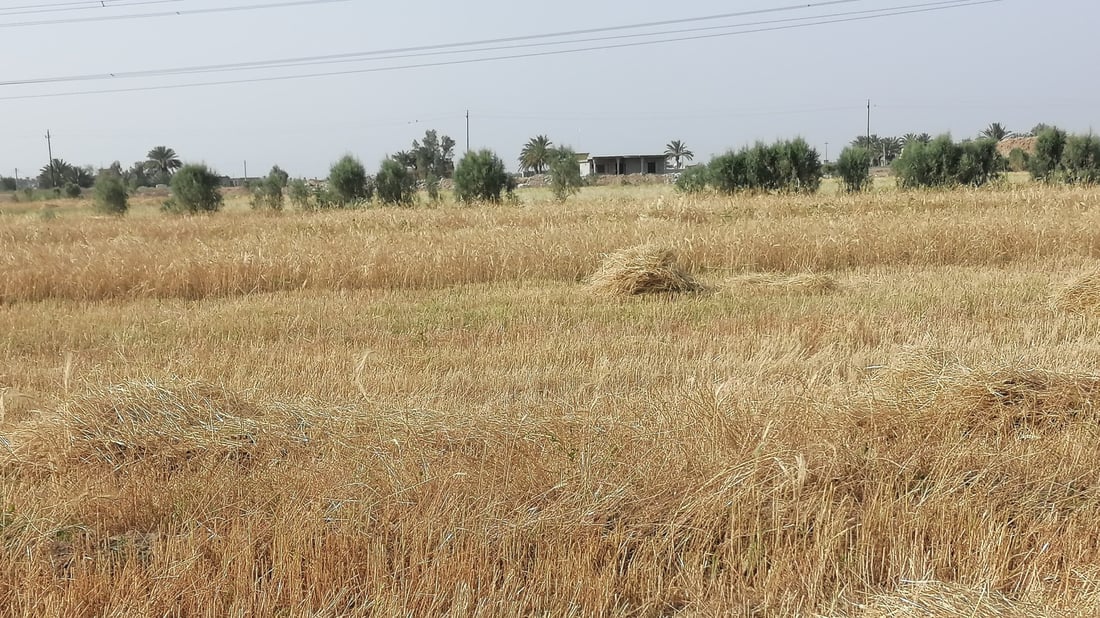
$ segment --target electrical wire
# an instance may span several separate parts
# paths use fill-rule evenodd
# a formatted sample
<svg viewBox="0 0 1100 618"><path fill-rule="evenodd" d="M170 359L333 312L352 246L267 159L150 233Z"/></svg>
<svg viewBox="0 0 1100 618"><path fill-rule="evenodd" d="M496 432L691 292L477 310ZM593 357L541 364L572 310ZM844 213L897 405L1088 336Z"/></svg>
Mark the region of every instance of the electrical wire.
<svg viewBox="0 0 1100 618"><path fill-rule="evenodd" d="M18 7L0 8L0 17L5 17L34 14L55 13L123 8L138 6L177 3L186 0L104 0L100 1L59 3L55 4L31 5Z"/></svg>
<svg viewBox="0 0 1100 618"><path fill-rule="evenodd" d="M464 53L478 53L530 48L600 42L647 37L663 36L815 20L825 17L831 18L892 12L909 9L966 4L975 0L938 0L938 1L803 17L794 17L771 20L640 33L625 34L555 41L548 41L459 49L469 44L460 43L432 46L433 50L416 53L395 53L391 50L378 50L282 59L135 71L88 74L4 81L0 81L0 86L43 84L143 77L154 77L183 74L195 74L309 66L385 60L398 60ZM529 40L545 38L552 35L532 35Z"/></svg>
<svg viewBox="0 0 1100 618"><path fill-rule="evenodd" d="M58 19L4 23L0 23L0 28L12 28L21 27L87 23L94 22L157 18L162 17L190 16L208 14L251 11L300 6L307 6L348 2L352 0L294 0L282 2L273 2L262 4L170 11L101 16Z"/></svg>
<svg viewBox="0 0 1100 618"><path fill-rule="evenodd" d="M864 21L889 17L1000 3L1005 0L962 0L949 4L941 2L924 3L924 7L869 15L853 16L828 19L831 15L818 16L818 21L716 33L623 43L517 54L451 60L435 62L323 72L259 77L253 78L125 88L19 95L0 97L0 101L45 98L94 94L106 94L178 89L193 87L244 84L311 78L398 71L425 68L462 65L505 60L521 59L616 49L736 36L757 33L780 31L824 25Z"/></svg>

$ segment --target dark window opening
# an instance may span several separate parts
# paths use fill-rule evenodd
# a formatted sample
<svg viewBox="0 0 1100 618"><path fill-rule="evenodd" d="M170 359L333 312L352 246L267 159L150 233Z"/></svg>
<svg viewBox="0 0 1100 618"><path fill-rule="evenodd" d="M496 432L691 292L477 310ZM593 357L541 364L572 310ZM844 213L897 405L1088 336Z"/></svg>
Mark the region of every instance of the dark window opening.
<svg viewBox="0 0 1100 618"><path fill-rule="evenodd" d="M657 164L654 160L646 164L648 174L657 174Z"/></svg>
<svg viewBox="0 0 1100 618"><path fill-rule="evenodd" d="M606 165L604 164L598 164L595 166L595 170L597 174L606 174Z"/></svg>

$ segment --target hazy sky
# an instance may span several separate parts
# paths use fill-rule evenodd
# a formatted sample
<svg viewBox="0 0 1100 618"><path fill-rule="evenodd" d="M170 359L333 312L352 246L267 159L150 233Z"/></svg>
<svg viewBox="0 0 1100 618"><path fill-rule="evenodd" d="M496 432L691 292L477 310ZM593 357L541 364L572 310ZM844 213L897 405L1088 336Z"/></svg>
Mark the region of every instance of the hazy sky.
<svg viewBox="0 0 1100 618"><path fill-rule="evenodd" d="M0 175L32 175L47 162L45 132L51 130L54 156L79 165L132 164L155 145L170 145L186 161L204 161L225 175L260 174L278 163L295 176L325 176L330 163L346 152L359 156L370 169L432 128L452 136L465 150L465 109L471 110L471 146L493 148L513 168L523 142L538 133L579 150L600 153L660 153L669 140L681 139L702 159L748 142L801 135L833 158L841 146L865 131L866 99L872 99L872 133L951 132L958 138L972 136L994 120L1023 131L1042 121L1083 133L1098 123L1100 91L1094 42L1100 3L1069 0L1006 0L987 4L867 20L560 55L279 81L43 98L15 98L48 93L133 88L450 61L497 55L530 54L563 47L540 47L250 71L0 86ZM369 2L362 0L238 12L187 14L191 10L285 2L281 0L115 0L138 6L16 15L17 7L57 8L61 0L0 0L0 47L4 60L0 81L166 69L425 46L652 22L808 4L789 0L725 1L712 0L608 2L557 0L551 2L477 1ZM722 26L926 4L929 0L869 0L739 17L585 35L589 38ZM19 22L174 11L184 13L161 18L13 26ZM661 36L671 38L731 32L729 28ZM573 45L577 47L644 41L634 38Z"/></svg>

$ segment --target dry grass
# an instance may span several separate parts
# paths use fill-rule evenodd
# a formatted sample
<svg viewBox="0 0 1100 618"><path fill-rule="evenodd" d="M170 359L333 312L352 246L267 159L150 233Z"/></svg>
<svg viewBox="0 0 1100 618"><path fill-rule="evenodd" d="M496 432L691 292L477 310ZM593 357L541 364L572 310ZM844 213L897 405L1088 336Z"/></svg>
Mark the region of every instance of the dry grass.
<svg viewBox="0 0 1100 618"><path fill-rule="evenodd" d="M1095 271L1077 277L1065 283L1054 292L1052 300L1055 307L1067 311L1081 313L1088 313L1095 314L1100 313L1100 271Z"/></svg>
<svg viewBox="0 0 1100 618"><path fill-rule="evenodd" d="M1100 479L1096 403L1100 354L1093 315L1049 310L1050 285L1093 264L1100 245L1096 189L1023 188L1001 191L686 200L654 207L649 192L600 192L562 207L402 209L264 217L236 211L189 220L142 214L117 222L66 212L49 221L32 214L0 216L0 411L0 616L837 616L1092 616L1100 609ZM603 253L647 244L675 249L679 267L693 277L728 271L732 293L619 299L577 292Z"/></svg>
<svg viewBox="0 0 1100 618"><path fill-rule="evenodd" d="M754 273L733 278L728 284L737 287L745 287L756 290L768 292L810 294L829 294L837 291L839 287L836 278L830 275L814 273L803 273L792 275L788 275L768 273Z"/></svg>
<svg viewBox="0 0 1100 618"><path fill-rule="evenodd" d="M699 282L677 262L676 250L670 248L650 245L646 245L619 251L606 256L601 263L599 269L588 279L592 289L598 292L615 295L626 295L698 292L704 291L705 287Z"/></svg>

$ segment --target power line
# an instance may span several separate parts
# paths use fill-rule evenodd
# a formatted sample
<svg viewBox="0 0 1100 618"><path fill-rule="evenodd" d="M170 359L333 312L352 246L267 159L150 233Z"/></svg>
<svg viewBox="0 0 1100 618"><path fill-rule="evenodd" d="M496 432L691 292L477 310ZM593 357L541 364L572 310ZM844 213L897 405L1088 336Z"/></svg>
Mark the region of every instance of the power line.
<svg viewBox="0 0 1100 618"><path fill-rule="evenodd" d="M941 6L946 7L971 2L975 0L940 0L914 4L802 17L794 17L771 20L641 33L625 34L556 41L546 41L451 50L471 44L457 43L399 50L378 50L272 60L204 65L166 69L103 73L4 81L0 81L0 86L41 84L128 78L164 76L178 74L195 74L361 62L376 60L392 60L466 53L475 53L599 42L637 38L662 36L804 21L819 20L826 17L831 18L894 12L909 9ZM529 37L510 37L510 40L523 40L542 39L552 35L533 35ZM397 53L406 50L417 50L430 49L417 53Z"/></svg>
<svg viewBox="0 0 1100 618"><path fill-rule="evenodd" d="M461 65L504 60L520 59L663 44L786 30L815 26L864 21L883 18L999 3L1005 0L959 0L952 3L935 2L912 6L924 7L862 16L822 19L831 16L826 14L816 21L726 32L643 41L537 52L414 64L348 70L260 77L253 78L113 89L90 90L0 97L0 101L95 94L121 93L175 89L204 86L243 84L310 78L397 71L424 68Z"/></svg>
<svg viewBox="0 0 1100 618"><path fill-rule="evenodd" d="M181 2L186 0L104 0L98 1L92 0L90 1L55 3L51 4L29 5L16 7L0 8L0 17L34 14L55 13L122 8L127 8L137 6L173 3Z"/></svg>
<svg viewBox="0 0 1100 618"><path fill-rule="evenodd" d="M4 23L0 23L0 28L8 28L82 23L183 16L237 12L301 6L307 6L347 2L352 0L291 0L293 1L275 2L260 4L198 9L115 15L58 19Z"/></svg>

